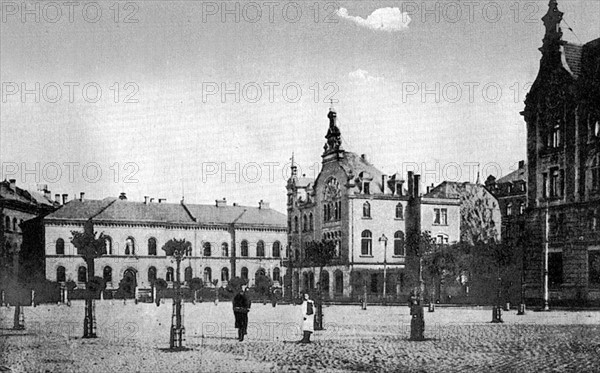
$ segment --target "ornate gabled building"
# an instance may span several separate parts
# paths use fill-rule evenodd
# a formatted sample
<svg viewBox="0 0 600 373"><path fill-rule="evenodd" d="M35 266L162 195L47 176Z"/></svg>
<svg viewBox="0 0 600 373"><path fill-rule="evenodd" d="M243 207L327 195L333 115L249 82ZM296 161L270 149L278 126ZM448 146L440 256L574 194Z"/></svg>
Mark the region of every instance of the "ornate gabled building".
<svg viewBox="0 0 600 373"><path fill-rule="evenodd" d="M530 238L526 276L526 293L529 298L541 299L546 297L548 286L550 302L567 299L576 299L582 301L600 299L600 226L598 222L600 213L600 38L580 46L563 40L561 25L563 14L558 8L557 0L551 0L546 15L542 18L546 30L541 51L542 55L538 75L525 101L525 109L522 113L527 126L527 197L530 210L527 229Z"/></svg>
<svg viewBox="0 0 600 373"><path fill-rule="evenodd" d="M300 291L314 289L319 281L324 296L330 298L357 298L362 296L365 287L370 294L377 296L385 295L403 297L409 292L406 273L407 255L406 238L409 233L424 230L432 230L432 235L443 237L445 244L459 240L459 199L421 197L419 190L419 176L409 172L406 184L399 174L389 176L384 174L369 162L366 156L346 151L342 148L341 134L336 122L337 114L333 108L328 112L329 127L322 157L322 169L315 180L297 176L297 167L292 163L291 176L287 183L288 209L288 238L292 272L292 291L295 295ZM337 257L323 270L321 278L318 270L304 264L306 243L323 240L335 242Z"/></svg>
<svg viewBox="0 0 600 373"><path fill-rule="evenodd" d="M24 242L27 240L28 232L27 226L24 223L39 216L45 215L55 210L59 205L57 201L52 201L46 186L43 187L42 193L30 192L16 186L16 180L13 179L0 182L0 273L1 271L0 283L4 284L8 284L9 280L15 280L20 277L21 280L27 280L28 275L19 269L23 264L22 250Z"/></svg>
<svg viewBox="0 0 600 373"><path fill-rule="evenodd" d="M181 278L187 282L196 277L202 278L207 286L216 279L219 286L226 285L230 278L237 276L247 279L252 287L256 275L263 274L270 277L276 284L282 284L285 271L281 264L285 254L286 228L286 216L270 208L268 203L261 201L258 207L227 205L226 200L217 200L215 205L177 204L167 203L160 199L158 204L146 198L144 202L129 202L123 192L119 198L106 198L102 200L73 200L44 218L45 254L45 275L48 280L62 282L73 280L82 288L88 276L84 262L70 242L72 231L82 231L84 223L91 219L96 232L102 232L106 237L107 254L95 260L96 275L106 279L108 289L117 289L122 278L141 289L150 288L153 280L161 278L171 285L175 279L174 264L161 248L170 239L185 239L192 243L192 250L181 263Z"/></svg>

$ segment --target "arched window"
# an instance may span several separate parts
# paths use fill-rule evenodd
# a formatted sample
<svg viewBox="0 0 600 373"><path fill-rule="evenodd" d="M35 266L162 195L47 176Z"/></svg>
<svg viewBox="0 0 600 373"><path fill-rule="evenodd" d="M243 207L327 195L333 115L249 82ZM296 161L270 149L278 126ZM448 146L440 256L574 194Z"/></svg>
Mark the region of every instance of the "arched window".
<svg viewBox="0 0 600 373"><path fill-rule="evenodd" d="M59 266L56 271L56 281L59 282L65 282L66 280L66 278L65 267L61 266Z"/></svg>
<svg viewBox="0 0 600 373"><path fill-rule="evenodd" d="M248 242L245 240L244 239L241 243L241 256L244 257L248 257Z"/></svg>
<svg viewBox="0 0 600 373"><path fill-rule="evenodd" d="M103 278L106 283L108 283L112 282L112 269L110 266L106 266L103 270Z"/></svg>
<svg viewBox="0 0 600 373"><path fill-rule="evenodd" d="M281 254L279 253L281 252L280 247L280 243L279 241L275 241L273 244L272 250L272 254L274 258L279 258Z"/></svg>
<svg viewBox="0 0 600 373"><path fill-rule="evenodd" d="M241 272L241 278L244 280L248 280L248 269L246 267L242 267Z"/></svg>
<svg viewBox="0 0 600 373"><path fill-rule="evenodd" d="M157 254L157 242L155 238L153 237L152 237L148 239L148 255L152 256L156 256Z"/></svg>
<svg viewBox="0 0 600 373"><path fill-rule="evenodd" d="M303 230L304 232L308 231L308 218L306 214L304 214L303 217Z"/></svg>
<svg viewBox="0 0 600 373"><path fill-rule="evenodd" d="M334 289L336 294L343 294L343 273L339 270L335 272L335 289Z"/></svg>
<svg viewBox="0 0 600 373"><path fill-rule="evenodd" d="M210 257L211 255L211 244L209 242L205 242L203 245L203 255L207 257Z"/></svg>
<svg viewBox="0 0 600 373"><path fill-rule="evenodd" d="M312 211L309 215L309 230L312 231L314 230L314 223L313 214Z"/></svg>
<svg viewBox="0 0 600 373"><path fill-rule="evenodd" d="M313 271L309 272L309 289L314 289L315 287L315 279Z"/></svg>
<svg viewBox="0 0 600 373"><path fill-rule="evenodd" d="M78 282L85 283L87 280L87 270L84 266L80 266L78 269Z"/></svg>
<svg viewBox="0 0 600 373"><path fill-rule="evenodd" d="M362 232L361 237L361 255L369 256L372 255L372 233L368 230L366 230Z"/></svg>
<svg viewBox="0 0 600 373"><path fill-rule="evenodd" d="M297 233L298 233L299 227L298 217L296 215L294 218L294 232Z"/></svg>
<svg viewBox="0 0 600 373"><path fill-rule="evenodd" d="M59 255L64 255L65 253L65 244L63 239L62 238L58 238L56 242L56 254Z"/></svg>
<svg viewBox="0 0 600 373"><path fill-rule="evenodd" d="M5 229L6 231L10 231L11 229L10 217L6 216L5 219Z"/></svg>
<svg viewBox="0 0 600 373"><path fill-rule="evenodd" d="M227 257L229 256L228 249L228 243L224 242L222 244L222 257Z"/></svg>
<svg viewBox="0 0 600 373"><path fill-rule="evenodd" d="M265 246L264 241L260 240L259 240L257 244L257 254L256 252L257 257L264 257L265 255Z"/></svg>
<svg viewBox="0 0 600 373"><path fill-rule="evenodd" d="M512 214L512 203L508 203L506 209L506 214L507 216L511 216Z"/></svg>
<svg viewBox="0 0 600 373"><path fill-rule="evenodd" d="M277 281L277 282L281 281L280 270L278 267L275 267L273 270L273 281Z"/></svg>
<svg viewBox="0 0 600 373"><path fill-rule="evenodd" d="M18 227L18 222L17 218L13 218L13 231L18 231L19 225Z"/></svg>
<svg viewBox="0 0 600 373"><path fill-rule="evenodd" d="M394 255L397 256L404 256L405 254L405 236L403 232L401 231L397 231L394 235Z"/></svg>
<svg viewBox="0 0 600 373"><path fill-rule="evenodd" d="M395 215L396 219L404 219L403 209L403 205L400 203L399 202L396 206L396 210Z"/></svg>
<svg viewBox="0 0 600 373"><path fill-rule="evenodd" d="M229 269L227 267L223 267L221 271L221 281L223 282L225 281L229 281Z"/></svg>
<svg viewBox="0 0 600 373"><path fill-rule="evenodd" d="M520 215L524 214L525 208L525 203L523 202L521 202L519 206L519 213Z"/></svg>
<svg viewBox="0 0 600 373"><path fill-rule="evenodd" d="M207 285L212 283L212 271L210 267L206 267L204 270L204 283Z"/></svg>
<svg viewBox="0 0 600 373"><path fill-rule="evenodd" d="M166 276L166 281L169 282L173 282L174 280L174 269L172 267L168 267L167 269Z"/></svg>
<svg viewBox="0 0 600 373"><path fill-rule="evenodd" d="M329 274L328 272L324 270L321 274L320 281L321 287L323 294L327 297L329 293L329 287L330 289L329 280Z"/></svg>
<svg viewBox="0 0 600 373"><path fill-rule="evenodd" d="M372 217L371 216L371 211L369 202L365 202L363 205L363 217L368 218Z"/></svg>
<svg viewBox="0 0 600 373"><path fill-rule="evenodd" d="M192 267L189 266L185 268L184 275L184 281L189 284L193 277L193 272Z"/></svg>
<svg viewBox="0 0 600 373"><path fill-rule="evenodd" d="M112 243L112 239L110 236L106 236L104 237L105 245L106 255L112 255L113 253Z"/></svg>
<svg viewBox="0 0 600 373"><path fill-rule="evenodd" d="M157 276L157 271L155 267L151 266L148 270L148 279L149 283L153 284L156 280Z"/></svg>
<svg viewBox="0 0 600 373"><path fill-rule="evenodd" d="M134 237L129 237L126 239L125 248L125 255L135 255L135 242L133 238Z"/></svg>

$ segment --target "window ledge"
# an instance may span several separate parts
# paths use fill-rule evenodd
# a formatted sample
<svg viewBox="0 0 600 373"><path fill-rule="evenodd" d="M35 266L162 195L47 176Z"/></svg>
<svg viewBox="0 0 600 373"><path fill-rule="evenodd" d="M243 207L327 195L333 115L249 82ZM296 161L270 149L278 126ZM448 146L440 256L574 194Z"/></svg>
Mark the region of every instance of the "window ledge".
<svg viewBox="0 0 600 373"><path fill-rule="evenodd" d="M402 218L395 218L395 220L403 221L406 219Z"/></svg>
<svg viewBox="0 0 600 373"><path fill-rule="evenodd" d="M372 258L375 256L371 255L361 255L358 257L365 258Z"/></svg>
<svg viewBox="0 0 600 373"><path fill-rule="evenodd" d="M407 255L392 255L392 258L403 258Z"/></svg>
<svg viewBox="0 0 600 373"><path fill-rule="evenodd" d="M432 226L448 226L448 224L443 224L433 223Z"/></svg>
<svg viewBox="0 0 600 373"><path fill-rule="evenodd" d="M369 216L370 217L364 216L363 215L362 219L366 220L370 220L373 218Z"/></svg>

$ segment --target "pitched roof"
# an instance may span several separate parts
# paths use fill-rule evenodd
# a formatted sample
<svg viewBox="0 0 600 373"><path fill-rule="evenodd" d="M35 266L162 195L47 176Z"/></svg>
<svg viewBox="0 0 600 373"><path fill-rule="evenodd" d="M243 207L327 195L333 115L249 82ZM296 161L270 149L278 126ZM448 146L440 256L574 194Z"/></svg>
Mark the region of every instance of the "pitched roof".
<svg viewBox="0 0 600 373"><path fill-rule="evenodd" d="M194 225L198 224L221 225L235 223L242 226L247 225L270 226L278 228L284 228L288 225L286 215L269 208L263 208L243 206L221 206L190 204L154 203L133 202L111 198L100 200L72 200L56 211L45 218L49 220L85 220L92 218L97 221L107 221L141 223L154 223L187 224Z"/></svg>
<svg viewBox="0 0 600 373"><path fill-rule="evenodd" d="M576 78L578 78L581 72L581 62L582 52L583 46L576 44L566 42L564 46L562 53L564 58L563 66Z"/></svg>
<svg viewBox="0 0 600 373"><path fill-rule="evenodd" d="M526 164L521 168L517 169L497 180L496 179L496 183L503 183L519 181L526 181L527 179L527 166Z"/></svg>
<svg viewBox="0 0 600 373"><path fill-rule="evenodd" d="M32 192L15 186L15 189L11 188L9 181L5 180L0 183L0 199L10 201L14 201L36 206L41 207L50 208L54 206L54 202L48 199L43 195L37 192Z"/></svg>
<svg viewBox="0 0 600 373"><path fill-rule="evenodd" d="M343 154L343 158L339 159L338 162L341 167L349 178L351 177L357 180L363 172L367 172L372 178L370 192L370 194L382 194L382 179L383 173L364 158L355 153L344 151ZM386 182L385 189L385 193L389 194L393 192Z"/></svg>
<svg viewBox="0 0 600 373"><path fill-rule="evenodd" d="M457 182L445 181L430 190L431 191L423 196L429 198L459 198L463 197L465 191L476 191L482 194L488 194L494 198L492 194L482 185L468 182Z"/></svg>

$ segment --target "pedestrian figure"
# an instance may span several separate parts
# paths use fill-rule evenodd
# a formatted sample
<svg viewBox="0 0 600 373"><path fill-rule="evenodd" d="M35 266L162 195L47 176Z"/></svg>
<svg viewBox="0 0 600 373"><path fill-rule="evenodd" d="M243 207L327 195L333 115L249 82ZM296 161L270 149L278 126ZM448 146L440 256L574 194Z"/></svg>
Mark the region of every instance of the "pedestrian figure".
<svg viewBox="0 0 600 373"><path fill-rule="evenodd" d="M235 326L238 330L238 337L239 341L243 341L244 337L247 333L248 319L248 313L251 307L251 303L247 295L247 288L245 285L242 290L236 294L233 300L233 308L235 320Z"/></svg>
<svg viewBox="0 0 600 373"><path fill-rule="evenodd" d="M303 333L303 338L297 343L311 343L310 338L311 335L314 331L314 318L315 312L314 301L310 299L309 294L304 292L304 299L301 306L301 309L303 317L302 329Z"/></svg>

